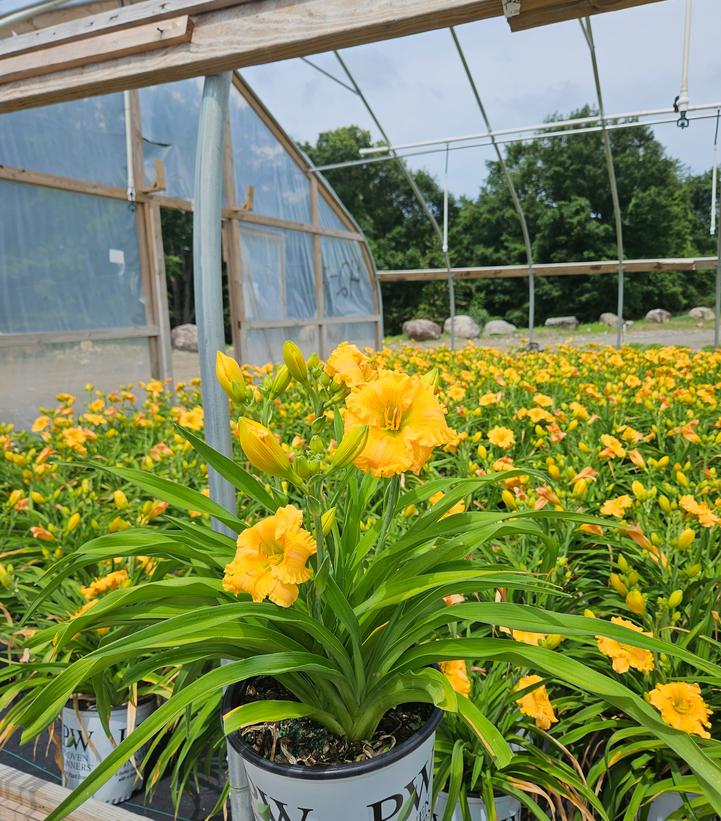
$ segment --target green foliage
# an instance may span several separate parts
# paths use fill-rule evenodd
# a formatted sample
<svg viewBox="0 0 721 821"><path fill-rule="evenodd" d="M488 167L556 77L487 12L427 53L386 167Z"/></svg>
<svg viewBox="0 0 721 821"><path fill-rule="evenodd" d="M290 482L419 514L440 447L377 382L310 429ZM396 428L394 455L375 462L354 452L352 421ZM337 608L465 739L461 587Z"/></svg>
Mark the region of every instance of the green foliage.
<svg viewBox="0 0 721 821"><path fill-rule="evenodd" d="M600 133L509 144L505 154L527 217L536 262L565 262L616 258L616 244L612 204ZM668 155L649 127L611 131L622 214L626 258L676 257L715 254L714 239L707 234L710 205L710 173L694 175ZM398 163L386 162L328 172L328 179L366 233L379 269L443 267L437 240ZM452 264L456 267L524 263L525 254L517 218L497 162L488 162L488 175L476 198L450 196L450 248ZM626 316L637 319L654 306L678 312L711 299L713 272L667 272L663 274L635 274L626 278ZM601 312L616 310L615 277L540 278L536 288L538 321L558 313L559 304L565 305L583 321L595 321ZM498 315L523 326L527 321L527 282L523 278L456 283L457 310L482 319ZM383 286L386 332L397 333L403 321L419 315L442 321L448 314L448 297L445 282L435 282L418 289L403 283ZM320 134L315 146L305 145L305 150L318 165L358 158L359 149L371 145L370 134L353 125ZM412 173L436 215L441 214L442 188L424 170ZM571 113L572 117L592 115L589 106Z"/></svg>

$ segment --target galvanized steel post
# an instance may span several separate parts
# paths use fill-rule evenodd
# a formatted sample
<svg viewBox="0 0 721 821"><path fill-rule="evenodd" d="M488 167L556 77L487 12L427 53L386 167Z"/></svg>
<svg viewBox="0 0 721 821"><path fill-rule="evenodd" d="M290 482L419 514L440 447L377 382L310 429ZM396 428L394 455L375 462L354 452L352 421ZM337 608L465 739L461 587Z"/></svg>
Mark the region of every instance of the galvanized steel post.
<svg viewBox="0 0 721 821"><path fill-rule="evenodd" d="M194 286L205 437L208 444L228 457L232 456L228 399L215 376L215 358L218 350L225 351L225 338L223 314L221 232L222 224L224 152L225 130L231 79L231 72L205 77L199 120L195 171L193 238ZM229 755L229 768L231 791L231 806L233 821L252 821L250 808L247 777L237 756ZM229 511L236 513L236 496L234 487L213 469L208 470L211 497ZM216 531L230 533L224 525L213 519L212 525Z"/></svg>

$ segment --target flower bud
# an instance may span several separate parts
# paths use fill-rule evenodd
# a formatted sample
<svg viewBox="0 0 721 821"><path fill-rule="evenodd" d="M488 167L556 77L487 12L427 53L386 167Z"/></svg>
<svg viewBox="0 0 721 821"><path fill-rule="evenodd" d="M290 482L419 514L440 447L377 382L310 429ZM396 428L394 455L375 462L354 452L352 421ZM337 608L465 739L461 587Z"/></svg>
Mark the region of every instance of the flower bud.
<svg viewBox="0 0 721 821"><path fill-rule="evenodd" d="M271 385L271 394L273 398L277 397L284 393L291 380L291 375L289 370L286 365L282 365L278 369Z"/></svg>
<svg viewBox="0 0 721 821"><path fill-rule="evenodd" d="M683 591L679 589L675 589L670 595L668 599L668 603L670 608L675 608L679 606L683 600Z"/></svg>
<svg viewBox="0 0 721 821"><path fill-rule="evenodd" d="M587 608L583 612L583 616L587 618L595 618L595 613L591 610Z"/></svg>
<svg viewBox="0 0 721 821"><path fill-rule="evenodd" d="M113 494L113 498L116 508L121 509L121 510L127 508L129 504L126 494L122 490L118 489Z"/></svg>
<svg viewBox="0 0 721 821"><path fill-rule="evenodd" d="M503 502L505 503L506 507L510 509L514 509L517 507L515 498L513 494L508 490L504 489L501 494Z"/></svg>
<svg viewBox="0 0 721 821"><path fill-rule="evenodd" d="M317 455L325 454L325 446L320 436L314 434L311 438L309 445L311 452Z"/></svg>
<svg viewBox="0 0 721 821"><path fill-rule="evenodd" d="M300 477L305 480L311 475L310 465L306 457L302 455L298 455L295 459L293 465L295 470Z"/></svg>
<svg viewBox="0 0 721 821"><path fill-rule="evenodd" d="M369 430L367 425L361 425L344 435L343 439L337 448L330 465L331 471L340 469L350 464L361 454L365 447L368 439Z"/></svg>
<svg viewBox="0 0 721 821"><path fill-rule="evenodd" d="M618 561L618 565L621 571L624 573L628 572L629 567L628 563L623 554L619 554Z"/></svg>
<svg viewBox="0 0 721 821"><path fill-rule="evenodd" d="M669 499L663 494L658 497L659 507L666 513L670 512L671 508L671 504Z"/></svg>
<svg viewBox="0 0 721 821"><path fill-rule="evenodd" d="M440 378L440 374L438 368L435 368L430 371L421 377L421 381L433 390L434 394L438 391Z"/></svg>
<svg viewBox="0 0 721 821"><path fill-rule="evenodd" d="M648 492L642 483L637 480L634 480L631 485L631 489L634 495L637 499L641 501L645 500L648 496Z"/></svg>
<svg viewBox="0 0 721 821"><path fill-rule="evenodd" d="M336 520L336 508L334 507L327 511L321 516L322 532L325 537L331 532Z"/></svg>
<svg viewBox="0 0 721 821"><path fill-rule="evenodd" d="M686 528L678 537L676 542L677 547L681 549L688 549L694 540L696 535L694 530L690 528Z"/></svg>
<svg viewBox="0 0 721 821"><path fill-rule="evenodd" d="M577 498L583 499L586 495L588 487L588 484L586 479L581 478L575 482L572 491L573 495Z"/></svg>
<svg viewBox="0 0 721 821"><path fill-rule="evenodd" d="M628 589L618 574L612 573L609 578L609 583L613 588L619 595L624 596L628 593Z"/></svg>
<svg viewBox="0 0 721 821"><path fill-rule="evenodd" d="M320 364L320 359L317 353L312 353L308 358L306 363L308 368L314 368Z"/></svg>
<svg viewBox="0 0 721 821"><path fill-rule="evenodd" d="M635 615L642 615L645 613L646 609L645 599L642 593L638 590L630 590L626 597L626 605Z"/></svg>
<svg viewBox="0 0 721 821"><path fill-rule="evenodd" d="M237 425L237 432L241 447L247 459L254 467L271 475L289 479L293 475L289 457L275 438L271 431L256 421L242 416Z"/></svg>
<svg viewBox="0 0 721 821"><path fill-rule="evenodd" d="M240 366L233 358L219 350L215 357L215 374L221 387L233 402L242 402L245 394L245 382Z"/></svg>
<svg viewBox="0 0 721 821"><path fill-rule="evenodd" d="M80 523L80 515L78 512L74 512L69 518L66 525L65 530L66 533L70 533L76 529Z"/></svg>
<svg viewBox="0 0 721 821"><path fill-rule="evenodd" d="M677 483L683 487L688 487L689 482L685 474L680 470L676 470L675 476Z"/></svg>
<svg viewBox="0 0 721 821"><path fill-rule="evenodd" d="M285 364L291 376L303 384L307 383L308 377L308 369L306 361L298 345L291 340L286 340L283 344L282 349L282 353Z"/></svg>
<svg viewBox="0 0 721 821"><path fill-rule="evenodd" d="M548 470L549 476L554 480L558 480L561 474L559 467L555 464L548 464Z"/></svg>
<svg viewBox="0 0 721 821"><path fill-rule="evenodd" d="M694 578L700 574L702 569L701 564L697 563L692 565L687 569L686 573L689 578Z"/></svg>

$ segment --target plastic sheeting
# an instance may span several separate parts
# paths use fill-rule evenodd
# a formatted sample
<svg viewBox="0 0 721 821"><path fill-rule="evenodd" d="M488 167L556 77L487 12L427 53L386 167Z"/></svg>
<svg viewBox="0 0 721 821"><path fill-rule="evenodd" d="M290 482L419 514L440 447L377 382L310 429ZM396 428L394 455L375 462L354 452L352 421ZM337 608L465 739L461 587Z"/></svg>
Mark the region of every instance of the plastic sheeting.
<svg viewBox="0 0 721 821"><path fill-rule="evenodd" d="M375 313L374 296L374 285L369 275L359 244L354 241L323 236L321 241L325 292L325 311L328 316L366 315Z"/></svg>
<svg viewBox="0 0 721 821"><path fill-rule="evenodd" d="M319 213L321 226L332 229L348 231L349 227L343 222L335 211L328 203L323 195L319 195Z"/></svg>
<svg viewBox="0 0 721 821"><path fill-rule="evenodd" d="M126 202L5 181L0 182L0 333L19 333L133 326L146 324L134 213Z"/></svg>
<svg viewBox="0 0 721 821"><path fill-rule="evenodd" d="M166 189L163 193L169 196L189 200L193 200L195 159L200 105L202 94L202 77L164 85L140 89L140 114L146 177L151 182L155 175L154 163L156 159L163 159L166 176Z"/></svg>
<svg viewBox="0 0 721 821"><path fill-rule="evenodd" d="M103 183L125 188L127 184L127 172L124 103L122 94L114 94L0 115L0 164L87 181Z"/></svg>
<svg viewBox="0 0 721 821"><path fill-rule="evenodd" d="M282 345L286 339L291 339L296 342L306 357L314 352L319 353L319 331L318 326L307 326L303 327L296 327L250 330L246 337L246 350L243 359L252 364L260 365L270 362L276 362L281 361Z"/></svg>
<svg viewBox="0 0 721 821"><path fill-rule="evenodd" d="M244 201L249 184L253 186L254 194L253 211L264 216L271 216L307 224L311 223L310 192L309 179L236 88L232 88L230 98L230 112L237 200Z"/></svg>
<svg viewBox="0 0 721 821"><path fill-rule="evenodd" d="M326 325L326 341L329 352L342 342L347 341L354 343L361 350L368 348L376 349L377 345L376 332L376 327L375 323L369 322L363 323L343 323Z"/></svg>
<svg viewBox="0 0 721 821"><path fill-rule="evenodd" d="M240 230L241 258L245 312L246 318L252 320L274 320L290 318L310 319L316 316L315 281L313 263L312 240L308 233L269 228L259 225L252 228L242 226Z"/></svg>
<svg viewBox="0 0 721 821"><path fill-rule="evenodd" d="M13 423L20 427L29 426L38 414L38 408L54 406L54 395L61 391L82 396L84 386L89 383L98 389L108 391L150 375L149 345L146 339L127 339L123 340L84 341L76 343L25 346L0 349L0 385L13 388L0 391L0 421Z"/></svg>

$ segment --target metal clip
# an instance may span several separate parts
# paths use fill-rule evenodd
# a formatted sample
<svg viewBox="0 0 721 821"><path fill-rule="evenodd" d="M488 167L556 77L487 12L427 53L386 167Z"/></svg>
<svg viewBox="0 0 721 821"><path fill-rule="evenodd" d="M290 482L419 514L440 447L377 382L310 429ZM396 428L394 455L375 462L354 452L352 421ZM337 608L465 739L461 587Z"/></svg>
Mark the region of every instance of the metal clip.
<svg viewBox="0 0 721 821"><path fill-rule="evenodd" d="M521 0L502 0L503 10L506 17L507 18L513 17L519 15L521 11Z"/></svg>

